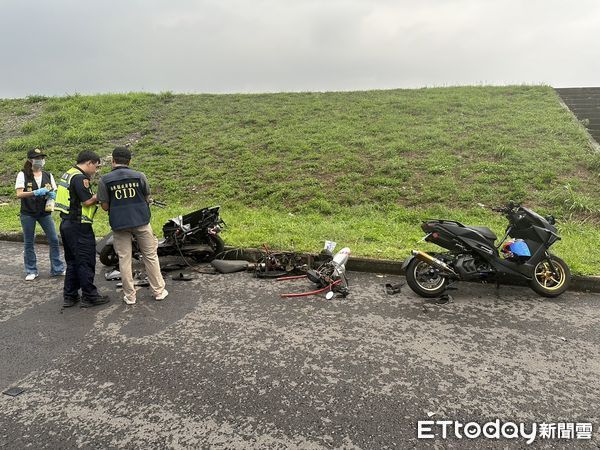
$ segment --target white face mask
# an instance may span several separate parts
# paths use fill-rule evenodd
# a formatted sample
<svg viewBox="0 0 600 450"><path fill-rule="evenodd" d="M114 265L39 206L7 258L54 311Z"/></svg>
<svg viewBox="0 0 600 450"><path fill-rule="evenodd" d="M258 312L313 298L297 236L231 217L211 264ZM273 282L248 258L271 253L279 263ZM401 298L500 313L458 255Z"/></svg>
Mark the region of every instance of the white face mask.
<svg viewBox="0 0 600 450"><path fill-rule="evenodd" d="M32 167L36 169L41 169L45 164L45 159L34 159L30 162L32 162Z"/></svg>

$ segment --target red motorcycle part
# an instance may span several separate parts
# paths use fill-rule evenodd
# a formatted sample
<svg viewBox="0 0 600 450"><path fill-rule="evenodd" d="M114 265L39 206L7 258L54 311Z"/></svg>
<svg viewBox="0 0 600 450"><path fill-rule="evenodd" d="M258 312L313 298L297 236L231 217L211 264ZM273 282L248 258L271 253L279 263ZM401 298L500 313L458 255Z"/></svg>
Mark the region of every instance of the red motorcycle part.
<svg viewBox="0 0 600 450"><path fill-rule="evenodd" d="M342 280L337 280L335 281L329 285L323 288L312 291L299 293L295 293L281 294L282 299L283 298L292 298L309 296L318 294L327 291L332 290L333 287L342 283Z"/></svg>

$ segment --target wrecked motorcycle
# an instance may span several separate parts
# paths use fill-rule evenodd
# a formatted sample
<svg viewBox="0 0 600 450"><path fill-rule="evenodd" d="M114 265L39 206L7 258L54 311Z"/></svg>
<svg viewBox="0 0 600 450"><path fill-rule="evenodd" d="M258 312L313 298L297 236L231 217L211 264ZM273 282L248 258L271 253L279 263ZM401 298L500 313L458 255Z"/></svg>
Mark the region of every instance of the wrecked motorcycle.
<svg viewBox="0 0 600 450"><path fill-rule="evenodd" d="M188 256L199 262L211 261L224 250L224 243L219 234L224 224L219 215L220 206L215 206L198 210L188 214L169 219L163 226L163 239L159 240L157 251L158 256ZM99 255L100 262L106 266L117 266L119 261L113 245L113 233L111 232L98 243L96 248ZM141 253L135 238L133 238L133 258L141 259ZM153 202L158 206L163 204Z"/></svg>
<svg viewBox="0 0 600 450"><path fill-rule="evenodd" d="M449 252L434 254L413 250L411 255L403 264L408 284L414 292L423 297L430 298L437 297L445 291L450 282L459 281L504 282L518 281L525 282L539 295L547 297L556 297L568 289L571 277L570 269L563 260L549 252L549 248L560 239L552 216L543 217L528 208L510 202L506 206L491 209L504 215L509 222L503 239L495 246L497 236L487 227L464 225L458 221L436 219L424 221L421 226L426 235L423 240L447 249Z"/></svg>

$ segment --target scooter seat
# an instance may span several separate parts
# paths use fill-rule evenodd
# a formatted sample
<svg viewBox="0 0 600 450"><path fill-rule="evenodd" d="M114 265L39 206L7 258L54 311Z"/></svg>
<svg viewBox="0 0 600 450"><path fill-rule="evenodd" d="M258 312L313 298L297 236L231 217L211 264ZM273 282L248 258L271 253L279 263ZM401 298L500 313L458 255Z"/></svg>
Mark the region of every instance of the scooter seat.
<svg viewBox="0 0 600 450"><path fill-rule="evenodd" d="M476 226L467 226L465 227L474 230L483 236L487 239L491 240L493 243L497 238L497 237L494 232L490 229L486 227Z"/></svg>
<svg viewBox="0 0 600 450"><path fill-rule="evenodd" d="M247 270L248 266L248 262L244 260L212 260L211 265L218 271L225 274L237 272Z"/></svg>

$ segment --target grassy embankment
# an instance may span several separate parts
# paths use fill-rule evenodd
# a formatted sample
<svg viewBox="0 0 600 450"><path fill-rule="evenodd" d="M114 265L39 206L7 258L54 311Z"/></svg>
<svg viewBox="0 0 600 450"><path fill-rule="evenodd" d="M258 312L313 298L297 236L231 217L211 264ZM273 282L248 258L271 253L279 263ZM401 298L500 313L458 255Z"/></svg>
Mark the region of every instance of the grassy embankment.
<svg viewBox="0 0 600 450"><path fill-rule="evenodd" d="M579 274L600 274L600 197L598 191L600 156L590 150L585 135L550 87L470 87L356 92L243 95L210 95L134 94L0 100L0 201L9 203L0 208L0 231L19 230L18 204L14 196L14 180L28 148L40 145L50 153L46 167L58 177L82 149L92 149L107 158L115 144L133 143L133 167L145 171L153 187L155 197L170 204L166 210L154 210L153 225L157 233L166 217L218 203L229 226L223 236L228 245L257 246L266 241L274 248L318 252L327 238L352 249L355 255L403 259L421 236L420 219L438 216L489 226L501 236L505 220L476 204L499 205L510 199L521 201L544 214L551 213L558 217L563 240L553 248ZM99 236L108 230L105 214L99 213L96 229Z"/></svg>

